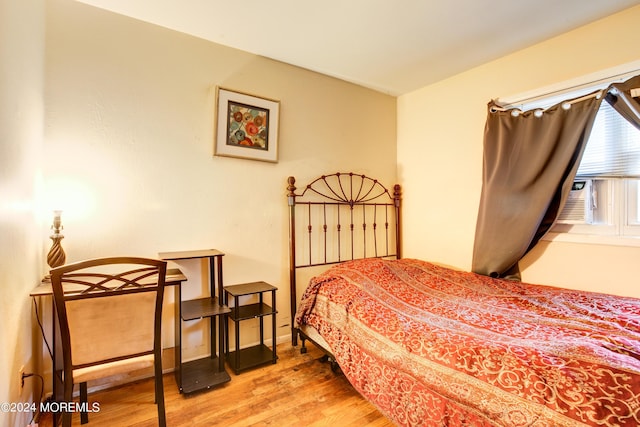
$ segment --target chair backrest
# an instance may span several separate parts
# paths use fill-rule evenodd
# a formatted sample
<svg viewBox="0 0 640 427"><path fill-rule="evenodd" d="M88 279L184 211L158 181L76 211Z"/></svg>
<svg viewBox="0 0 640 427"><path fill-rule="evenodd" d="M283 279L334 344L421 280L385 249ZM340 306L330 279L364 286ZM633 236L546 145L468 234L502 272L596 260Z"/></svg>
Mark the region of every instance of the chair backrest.
<svg viewBox="0 0 640 427"><path fill-rule="evenodd" d="M112 257L88 260L62 266L51 270L51 278L56 308L58 315L65 365L75 369L152 353L160 348L162 308L166 270L166 261L134 257Z"/></svg>

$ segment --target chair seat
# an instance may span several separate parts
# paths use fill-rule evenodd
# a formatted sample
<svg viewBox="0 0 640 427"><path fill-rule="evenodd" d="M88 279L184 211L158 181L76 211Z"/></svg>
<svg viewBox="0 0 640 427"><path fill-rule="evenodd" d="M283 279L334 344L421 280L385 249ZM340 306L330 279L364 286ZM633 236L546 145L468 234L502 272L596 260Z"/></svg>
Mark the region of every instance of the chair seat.
<svg viewBox="0 0 640 427"><path fill-rule="evenodd" d="M89 367L76 369L73 372L73 379L74 383L80 383L122 373L128 373L135 370L152 367L154 363L154 358L153 354L117 361Z"/></svg>

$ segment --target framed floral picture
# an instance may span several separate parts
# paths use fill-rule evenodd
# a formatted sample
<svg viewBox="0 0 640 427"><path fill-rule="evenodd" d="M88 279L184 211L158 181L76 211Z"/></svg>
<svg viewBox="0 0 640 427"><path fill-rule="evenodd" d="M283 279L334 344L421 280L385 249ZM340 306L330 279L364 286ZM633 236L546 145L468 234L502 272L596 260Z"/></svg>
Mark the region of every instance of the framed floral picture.
<svg viewBox="0 0 640 427"><path fill-rule="evenodd" d="M249 159L272 162L278 162L278 141L279 101L255 96L218 87L216 91L216 127L215 134L214 155Z"/></svg>

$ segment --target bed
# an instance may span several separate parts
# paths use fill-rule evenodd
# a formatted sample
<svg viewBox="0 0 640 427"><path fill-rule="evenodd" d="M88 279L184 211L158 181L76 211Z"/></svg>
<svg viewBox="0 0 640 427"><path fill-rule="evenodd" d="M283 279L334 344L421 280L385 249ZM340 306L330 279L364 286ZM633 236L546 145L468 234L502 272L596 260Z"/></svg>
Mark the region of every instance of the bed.
<svg viewBox="0 0 640 427"><path fill-rule="evenodd" d="M292 343L311 341L323 349L357 390L398 426L640 426L640 301L636 299L495 279L419 260L400 257L400 188L396 185L392 194L376 180L356 174L331 174L312 181L298 193L293 177L289 179L292 317ZM297 280L301 270L319 266L325 268L300 287ZM386 214L383 227L379 219Z"/></svg>

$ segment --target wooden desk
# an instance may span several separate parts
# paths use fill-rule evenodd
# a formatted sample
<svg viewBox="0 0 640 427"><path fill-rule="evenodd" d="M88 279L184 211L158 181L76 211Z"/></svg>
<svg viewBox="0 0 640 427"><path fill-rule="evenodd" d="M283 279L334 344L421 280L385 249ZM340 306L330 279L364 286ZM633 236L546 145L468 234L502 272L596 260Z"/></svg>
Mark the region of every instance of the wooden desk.
<svg viewBox="0 0 640 427"><path fill-rule="evenodd" d="M63 402L63 384L62 380L63 364L62 347L56 308L53 298L53 291L51 282L45 278L30 294L31 297L51 297L52 315L52 336L53 338L51 351L52 353L52 392L54 401L59 402ZM177 268L167 269L165 280L165 286L178 286L174 289L178 291L182 282L187 280L186 276ZM53 425L56 426L61 413L53 412ZM71 292L73 292L73 287L64 287Z"/></svg>

